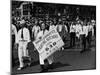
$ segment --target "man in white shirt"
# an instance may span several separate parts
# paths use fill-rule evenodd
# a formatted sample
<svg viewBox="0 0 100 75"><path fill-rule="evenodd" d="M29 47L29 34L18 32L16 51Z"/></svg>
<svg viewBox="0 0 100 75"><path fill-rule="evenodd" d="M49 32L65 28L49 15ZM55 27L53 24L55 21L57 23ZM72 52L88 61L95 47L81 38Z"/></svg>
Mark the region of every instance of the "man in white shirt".
<svg viewBox="0 0 100 75"><path fill-rule="evenodd" d="M18 54L19 62L19 66L18 70L24 69L23 68L24 66L23 57L28 57L28 53L27 46L28 42L30 42L30 34L28 28L25 27L25 21L21 22L21 24L22 28L18 31L17 38L17 42L16 42L18 45Z"/></svg>
<svg viewBox="0 0 100 75"><path fill-rule="evenodd" d="M60 22L59 23L56 27L57 30L62 39L64 40L65 37L67 32L68 32L68 31L67 27L64 23Z"/></svg>
<svg viewBox="0 0 100 75"><path fill-rule="evenodd" d="M91 41L93 35L94 37L94 30L93 26L89 21L88 24L88 34L87 38L89 46L91 46Z"/></svg>
<svg viewBox="0 0 100 75"><path fill-rule="evenodd" d="M50 21L49 31L50 30L51 30L57 27L52 23L54 22Z"/></svg>
<svg viewBox="0 0 100 75"><path fill-rule="evenodd" d="M91 24L93 27L94 31L94 35L96 38L96 21L95 20L91 20Z"/></svg>
<svg viewBox="0 0 100 75"><path fill-rule="evenodd" d="M82 24L78 23L76 25L76 31L75 29L76 33L76 36L79 40L80 36L80 32L82 32Z"/></svg>
<svg viewBox="0 0 100 75"><path fill-rule="evenodd" d="M13 23L11 26L11 32L12 38L11 36L12 40L12 66L13 68L15 63L14 60L15 62L14 57L14 53L13 53L16 42L17 38L17 29L15 25Z"/></svg>
<svg viewBox="0 0 100 75"><path fill-rule="evenodd" d="M86 40L88 33L88 27L85 22L82 26L82 32L80 32L80 34L82 39L82 43L83 51L82 49L81 53L85 51L86 49Z"/></svg>
<svg viewBox="0 0 100 75"><path fill-rule="evenodd" d="M74 23L72 21L72 23L70 27L70 41L71 39L70 43L70 47L76 46L75 45L75 34L76 30L75 32L76 28L76 27Z"/></svg>
<svg viewBox="0 0 100 75"><path fill-rule="evenodd" d="M35 24L32 29L32 38L35 40L37 36L37 34L38 34L40 30L40 26L38 25L38 21L36 19Z"/></svg>
<svg viewBox="0 0 100 75"><path fill-rule="evenodd" d="M80 38L81 40L80 36L80 32L82 32L82 25L81 27L82 23L81 25L78 21L75 28L76 33L75 31L76 35L76 40L78 43L77 42L77 47L80 47L80 41L81 43Z"/></svg>
<svg viewBox="0 0 100 75"><path fill-rule="evenodd" d="M63 41L67 40L66 39L67 34L68 30L66 25L60 21L59 22L56 27L57 30L59 34ZM64 50L64 47L62 47L61 50ZM59 50L60 50L60 49L59 48Z"/></svg>
<svg viewBox="0 0 100 75"><path fill-rule="evenodd" d="M17 29L15 25L13 24L12 23L11 30L11 34L17 36Z"/></svg>
<svg viewBox="0 0 100 75"><path fill-rule="evenodd" d="M43 22L41 25L41 29L39 33L38 34L36 39L42 39L43 35L45 35L48 31L47 29L46 31L45 24ZM45 61L39 54L39 60L42 71L41 69L41 72L49 71L48 70L45 65ZM53 56L52 55L48 57L47 60L49 64L49 68L52 64L53 62Z"/></svg>

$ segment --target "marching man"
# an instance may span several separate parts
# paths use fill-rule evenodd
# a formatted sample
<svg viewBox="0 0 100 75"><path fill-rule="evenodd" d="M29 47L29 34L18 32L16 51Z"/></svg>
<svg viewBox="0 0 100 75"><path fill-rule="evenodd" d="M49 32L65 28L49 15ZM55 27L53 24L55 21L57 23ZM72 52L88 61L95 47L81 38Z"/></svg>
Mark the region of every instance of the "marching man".
<svg viewBox="0 0 100 75"><path fill-rule="evenodd" d="M40 65L42 70L40 71L43 72L48 71L48 68L50 68L51 64L52 66L53 61L53 57L51 56L50 56L45 60L39 55L39 59ZM39 33L38 34L36 39L42 39L43 35L45 35L48 31L47 29L46 31L45 24L46 23L42 23L41 25L41 29ZM45 63L46 60L48 61L49 65L49 67L46 66Z"/></svg>
<svg viewBox="0 0 100 75"><path fill-rule="evenodd" d="M38 32L39 34L40 28L38 24L38 21L36 19L35 24L32 29L32 36L34 39L35 40L37 36Z"/></svg>
<svg viewBox="0 0 100 75"><path fill-rule="evenodd" d="M70 45L72 48L75 44L75 34L76 30L75 32L76 28L76 27L74 23L72 22L71 26L70 27L70 39L71 37Z"/></svg>
<svg viewBox="0 0 100 75"><path fill-rule="evenodd" d="M50 21L49 31L50 30L51 30L57 27L52 23L54 22Z"/></svg>
<svg viewBox="0 0 100 75"><path fill-rule="evenodd" d="M91 46L91 41L93 35L94 37L94 29L92 23L88 22L88 34L87 38L89 46Z"/></svg>
<svg viewBox="0 0 100 75"><path fill-rule="evenodd" d="M93 27L94 31L94 35L96 38L96 21L95 20L91 20L91 24Z"/></svg>
<svg viewBox="0 0 100 75"><path fill-rule="evenodd" d="M78 20L75 28L76 33L75 31L76 35L76 40L78 41L77 46L80 46L80 40L81 40L80 36L80 32L82 32L82 28L83 22L80 23Z"/></svg>
<svg viewBox="0 0 100 75"><path fill-rule="evenodd" d="M84 22L82 26L82 31L80 33L82 39L82 43L83 51L82 49L81 53L85 51L86 49L86 40L88 33L88 27L85 22Z"/></svg>
<svg viewBox="0 0 100 75"><path fill-rule="evenodd" d="M80 36L81 28L81 23L80 25L79 20L76 25L76 36L79 40Z"/></svg>
<svg viewBox="0 0 100 75"><path fill-rule="evenodd" d="M15 43L16 45L17 35L17 29L15 25L13 23L11 27L13 29L11 29L12 41L12 65L13 67L15 63L14 60L14 54L13 52L14 50L13 51L14 47Z"/></svg>
<svg viewBox="0 0 100 75"><path fill-rule="evenodd" d="M59 22L57 26L57 30L59 33L61 37L63 37L66 32L68 32L67 26L59 19ZM62 35L62 33L63 33L63 34ZM64 38L62 38L62 39L63 39Z"/></svg>
<svg viewBox="0 0 100 75"><path fill-rule="evenodd" d="M68 31L67 27L61 20L60 18L59 21L59 22L57 26L56 27L57 30L63 41L65 40L67 34L66 34ZM61 50L64 50L64 47L62 47ZM59 48L59 50L60 50L60 49Z"/></svg>
<svg viewBox="0 0 100 75"><path fill-rule="evenodd" d="M30 34L28 28L26 28L25 23L25 21L23 19L20 23L21 27L22 27L18 32L17 37L18 51L19 65L18 71L19 70L23 69L24 66L23 57L28 57L28 53L27 46L28 42L30 42Z"/></svg>

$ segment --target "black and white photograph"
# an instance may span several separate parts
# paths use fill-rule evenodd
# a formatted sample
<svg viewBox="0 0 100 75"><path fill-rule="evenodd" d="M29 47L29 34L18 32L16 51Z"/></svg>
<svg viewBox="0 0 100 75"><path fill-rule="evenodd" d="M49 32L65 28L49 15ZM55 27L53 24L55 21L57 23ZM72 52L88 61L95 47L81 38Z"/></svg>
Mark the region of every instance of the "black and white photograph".
<svg viewBox="0 0 100 75"><path fill-rule="evenodd" d="M96 6L94 5L83 5L79 4L55 3L43 2L33 1L29 1L11 0L11 8L10 12L11 16L10 15L11 22L10 27L11 51L11 74L25 74L44 73L56 72L73 71L88 70L92 70L96 69L96 21Z"/></svg>

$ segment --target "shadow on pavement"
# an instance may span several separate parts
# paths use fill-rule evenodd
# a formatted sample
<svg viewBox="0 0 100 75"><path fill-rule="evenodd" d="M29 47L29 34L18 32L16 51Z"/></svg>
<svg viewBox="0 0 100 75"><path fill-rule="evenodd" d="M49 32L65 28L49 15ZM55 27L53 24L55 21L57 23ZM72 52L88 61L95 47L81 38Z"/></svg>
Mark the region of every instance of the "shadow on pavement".
<svg viewBox="0 0 100 75"><path fill-rule="evenodd" d="M56 62L58 63L54 63L52 64L53 68L54 69L66 66L72 66L69 64L64 64L60 62Z"/></svg>

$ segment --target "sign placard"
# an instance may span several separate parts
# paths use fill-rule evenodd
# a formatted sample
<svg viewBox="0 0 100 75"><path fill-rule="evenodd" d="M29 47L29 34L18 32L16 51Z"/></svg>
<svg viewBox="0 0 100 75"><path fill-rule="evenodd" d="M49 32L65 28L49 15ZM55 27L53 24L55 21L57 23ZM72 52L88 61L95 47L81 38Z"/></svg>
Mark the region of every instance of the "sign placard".
<svg viewBox="0 0 100 75"><path fill-rule="evenodd" d="M38 39L32 43L35 45L35 46L40 55L43 59L46 59L47 58L55 52L64 45L64 43L62 39L56 29L53 29L51 30L47 33L44 35L42 39Z"/></svg>

